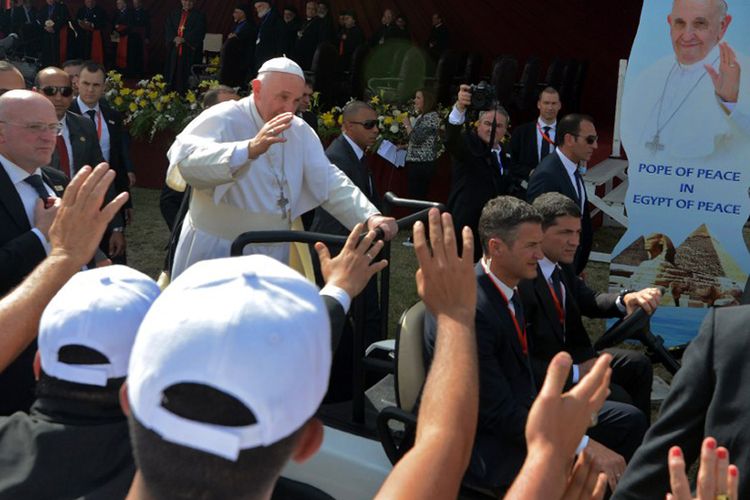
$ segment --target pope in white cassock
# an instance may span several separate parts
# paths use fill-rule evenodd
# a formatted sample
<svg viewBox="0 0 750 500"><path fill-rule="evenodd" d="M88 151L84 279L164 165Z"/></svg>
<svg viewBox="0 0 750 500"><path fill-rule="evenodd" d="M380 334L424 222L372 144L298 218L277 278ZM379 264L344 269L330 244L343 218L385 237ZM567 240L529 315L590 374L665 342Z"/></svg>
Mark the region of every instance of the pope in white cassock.
<svg viewBox="0 0 750 500"><path fill-rule="evenodd" d="M722 40L732 20L724 0L674 0L668 19L674 54L657 61L633 79L626 79L622 105L622 139L629 158L629 185L626 203L629 219L628 231L614 250L614 256L639 236L657 232L667 234L676 247L699 226L705 223L712 236L722 244L746 274L750 269L750 257L743 239L742 228L750 213L748 190L750 171L750 87L741 67L750 68L745 59L738 57L734 50ZM638 170L641 164L672 166L672 176L657 176ZM657 205L634 201L633 193L673 199ZM674 173L677 167L693 168L692 175L680 177ZM693 200L692 211L677 206L677 199ZM712 203L698 209L700 201ZM647 54L640 53L632 57L642 57Z"/></svg>
<svg viewBox="0 0 750 500"><path fill-rule="evenodd" d="M396 221L382 216L348 177L329 161L315 132L300 118L293 115L304 91L304 74L297 64L285 57L268 60L260 69L257 79L252 82L252 95L237 101L230 101L211 107L196 118L178 135L168 154L170 163L167 174L167 184L174 189L184 190L187 183L193 187L193 194L176 249L172 279L196 261L229 256L232 241L241 233L253 230L278 230L301 229L298 216L320 205L349 229L366 220L370 229L381 226L387 240L397 233ZM244 253L262 253L299 267L303 257L296 247L286 244L248 245Z"/></svg>

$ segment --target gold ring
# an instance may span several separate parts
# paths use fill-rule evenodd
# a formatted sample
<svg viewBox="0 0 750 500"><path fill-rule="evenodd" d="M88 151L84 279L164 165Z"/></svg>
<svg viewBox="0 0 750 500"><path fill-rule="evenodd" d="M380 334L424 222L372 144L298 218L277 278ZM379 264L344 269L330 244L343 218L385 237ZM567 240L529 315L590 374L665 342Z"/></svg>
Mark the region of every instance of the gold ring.
<svg viewBox="0 0 750 500"><path fill-rule="evenodd" d="M736 64L729 64L730 69L731 68L735 68L736 66Z"/></svg>
<svg viewBox="0 0 750 500"><path fill-rule="evenodd" d="M728 494L718 494L717 496L716 494L715 500L730 500L730 498Z"/></svg>

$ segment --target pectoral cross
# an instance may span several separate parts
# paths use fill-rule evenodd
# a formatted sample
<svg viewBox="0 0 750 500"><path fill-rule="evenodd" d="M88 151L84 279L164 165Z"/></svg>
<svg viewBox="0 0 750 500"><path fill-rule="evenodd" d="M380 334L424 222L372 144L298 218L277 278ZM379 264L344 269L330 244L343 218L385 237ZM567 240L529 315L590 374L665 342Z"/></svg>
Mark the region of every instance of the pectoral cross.
<svg viewBox="0 0 750 500"><path fill-rule="evenodd" d="M662 145L659 140L660 138L659 132L657 131L651 142L646 142L645 146L653 153L664 150L665 147L663 143Z"/></svg>
<svg viewBox="0 0 750 500"><path fill-rule="evenodd" d="M288 217L288 213L287 206L289 205L289 201L284 195L283 189L280 193L277 203L277 206L281 209L282 213L282 219L286 220Z"/></svg>

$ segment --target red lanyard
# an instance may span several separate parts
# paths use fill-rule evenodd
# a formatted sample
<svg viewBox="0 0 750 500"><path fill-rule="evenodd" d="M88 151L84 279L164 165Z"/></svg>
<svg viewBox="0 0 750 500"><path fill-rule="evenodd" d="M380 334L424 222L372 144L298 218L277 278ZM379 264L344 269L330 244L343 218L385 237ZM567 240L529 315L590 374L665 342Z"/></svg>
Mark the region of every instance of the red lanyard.
<svg viewBox="0 0 750 500"><path fill-rule="evenodd" d="M556 311L557 311L559 320L561 325L564 330L565 320L565 312L560 300L557 295L553 287L547 282L549 290L551 294Z"/></svg>
<svg viewBox="0 0 750 500"><path fill-rule="evenodd" d="M102 131L102 121L101 114L100 112L96 112L97 122L97 132L99 141L101 141Z"/></svg>
<svg viewBox="0 0 750 500"><path fill-rule="evenodd" d="M554 147L555 145L554 141L546 134L544 132L539 124L538 120L536 124L538 130L545 141L547 141L550 145Z"/></svg>
<svg viewBox="0 0 750 500"><path fill-rule="evenodd" d="M485 271L493 284L505 302L514 324L518 338L522 348L523 354L528 355L528 344L525 326L521 327L518 322L514 310L510 306L510 302L501 289L494 280L485 267Z"/></svg>

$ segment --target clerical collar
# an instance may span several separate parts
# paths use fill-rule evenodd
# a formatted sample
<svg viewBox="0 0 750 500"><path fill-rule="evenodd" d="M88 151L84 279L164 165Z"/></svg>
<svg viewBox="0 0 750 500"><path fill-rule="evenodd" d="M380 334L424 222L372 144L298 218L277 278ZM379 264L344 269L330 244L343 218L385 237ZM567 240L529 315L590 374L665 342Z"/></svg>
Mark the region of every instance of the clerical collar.
<svg viewBox="0 0 750 500"><path fill-rule="evenodd" d="M361 160L365 153L364 152L351 138L346 135L346 133L342 133L343 136L347 141L352 148L355 153L356 157L357 155L358 160Z"/></svg>
<svg viewBox="0 0 750 500"><path fill-rule="evenodd" d="M490 278L499 288L505 296L509 303L515 292L514 288L507 285L495 275L490 269L491 259L487 259L483 256L480 260L482 266L485 272Z"/></svg>
<svg viewBox="0 0 750 500"><path fill-rule="evenodd" d="M551 276L554 271L558 268L557 264L550 260L545 256L542 260L538 261L539 266L541 270L542 274L547 282L551 281Z"/></svg>
<svg viewBox="0 0 750 500"><path fill-rule="evenodd" d="M548 124L543 121L541 117L539 117L537 121L538 125L543 129L544 127L548 127L553 130L556 130L557 121L555 120L552 124Z"/></svg>
<svg viewBox="0 0 750 500"><path fill-rule="evenodd" d="M705 64L706 65L714 66L714 63L719 60L720 54L720 50L718 44L713 49L708 52L705 58L700 61L696 62L692 64L684 64L677 62L677 67L683 72L691 72L697 69L704 71Z"/></svg>
<svg viewBox="0 0 750 500"><path fill-rule="evenodd" d="M578 165L568 158L561 150L561 148L556 148L555 150L569 175L573 176L578 169Z"/></svg>

